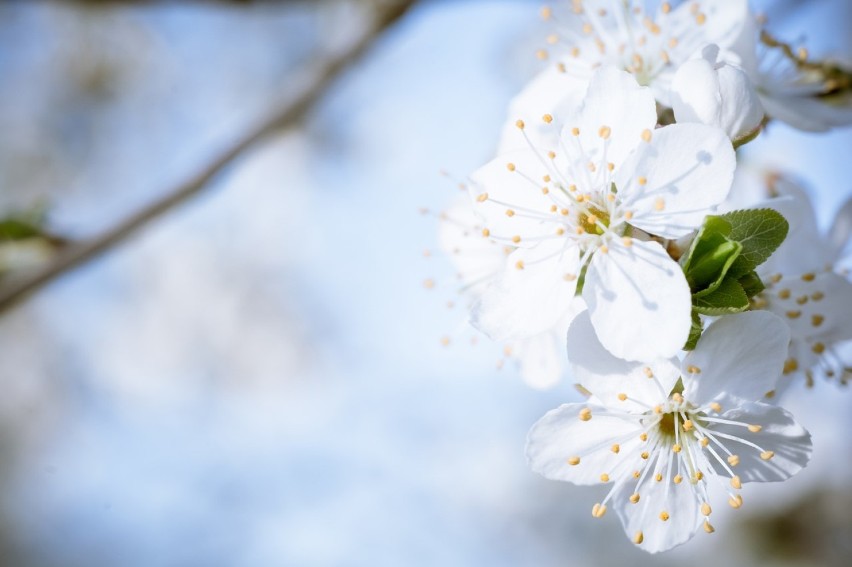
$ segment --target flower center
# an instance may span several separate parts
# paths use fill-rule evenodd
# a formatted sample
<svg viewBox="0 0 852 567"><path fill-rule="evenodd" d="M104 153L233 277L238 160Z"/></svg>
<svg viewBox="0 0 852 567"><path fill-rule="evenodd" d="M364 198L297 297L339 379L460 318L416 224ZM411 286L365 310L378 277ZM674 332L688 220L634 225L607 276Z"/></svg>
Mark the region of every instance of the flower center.
<svg viewBox="0 0 852 567"><path fill-rule="evenodd" d="M594 205L590 205L586 212L581 212L578 216L578 221L579 225L587 234L604 235L605 229L609 227L610 219L609 213Z"/></svg>

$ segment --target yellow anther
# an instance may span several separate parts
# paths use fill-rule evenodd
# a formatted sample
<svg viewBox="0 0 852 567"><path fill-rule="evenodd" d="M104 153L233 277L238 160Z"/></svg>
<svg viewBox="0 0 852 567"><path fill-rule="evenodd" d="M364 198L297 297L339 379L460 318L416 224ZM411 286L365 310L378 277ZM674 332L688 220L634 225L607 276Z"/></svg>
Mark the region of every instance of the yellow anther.
<svg viewBox="0 0 852 567"><path fill-rule="evenodd" d="M646 460L649 458L649 454L647 451L643 451L640 455L642 459Z"/></svg>
<svg viewBox="0 0 852 567"><path fill-rule="evenodd" d="M775 274L770 277L770 281L773 283L778 283L783 279L783 275L779 273L780 274Z"/></svg>
<svg viewBox="0 0 852 567"><path fill-rule="evenodd" d="M572 48L569 53L573 58L578 58L580 54L580 49L577 47L572 47Z"/></svg>
<svg viewBox="0 0 852 567"><path fill-rule="evenodd" d="M731 486L735 489L741 489L742 487L741 478L737 475L736 475L731 478L730 482Z"/></svg>
<svg viewBox="0 0 852 567"><path fill-rule="evenodd" d="M556 158L556 153L553 151L548 151L547 154L549 158L550 159L552 160Z"/></svg>
<svg viewBox="0 0 852 567"><path fill-rule="evenodd" d="M740 463L740 459L738 455L731 455L727 457L727 462L732 466L736 466Z"/></svg>
<svg viewBox="0 0 852 567"><path fill-rule="evenodd" d="M487 200L489 197L488 192L478 195L476 200L479 202L483 202Z"/></svg>
<svg viewBox="0 0 852 567"><path fill-rule="evenodd" d="M481 233L483 237L489 237L490 235L490 230L487 228L483 228Z"/></svg>
<svg viewBox="0 0 852 567"><path fill-rule="evenodd" d="M541 8L541 12L540 13L543 20L547 20L551 18L552 16L552 10L550 7L546 6Z"/></svg>
<svg viewBox="0 0 852 567"><path fill-rule="evenodd" d="M631 211L626 211L624 214L625 221L626 220L631 220L633 217L633 212Z"/></svg>
<svg viewBox="0 0 852 567"><path fill-rule="evenodd" d="M796 303L800 305L804 305L808 300L809 299L807 295L804 295L797 298L796 299Z"/></svg>
<svg viewBox="0 0 852 567"><path fill-rule="evenodd" d="M753 425L748 425L747 427L750 432L755 433L759 432L763 429L761 425L757 425L751 424Z"/></svg>
<svg viewBox="0 0 852 567"><path fill-rule="evenodd" d="M683 398L681 394L677 392L675 392L671 397L673 401L674 401L679 404L683 403Z"/></svg>
<svg viewBox="0 0 852 567"><path fill-rule="evenodd" d="M596 165L592 162L590 161L587 166L588 170L593 173L597 171L597 169Z"/></svg>
<svg viewBox="0 0 852 567"><path fill-rule="evenodd" d="M515 265L515 268L519 270L523 270L525 266L523 261L522 260L518 260Z"/></svg>
<svg viewBox="0 0 852 567"><path fill-rule="evenodd" d="M634 536L633 540L634 544L638 545L642 543L643 543L644 539L643 533L642 531L638 531Z"/></svg>
<svg viewBox="0 0 852 567"><path fill-rule="evenodd" d="M638 503L640 499L640 495L638 493L634 493L629 497L629 501L634 504Z"/></svg>
<svg viewBox="0 0 852 567"><path fill-rule="evenodd" d="M618 454L620 451L620 445L616 443L617 444L613 444L610 449L613 453Z"/></svg>
<svg viewBox="0 0 852 567"><path fill-rule="evenodd" d="M567 273L563 275L563 280L570 282L576 280L577 276L571 273Z"/></svg>
<svg viewBox="0 0 852 567"><path fill-rule="evenodd" d="M608 161L607 166L608 171L612 172L614 170L615 164L611 162L609 162Z"/></svg>
<svg viewBox="0 0 852 567"><path fill-rule="evenodd" d="M550 212L554 213L558 212L558 207L555 205L551 205L550 210Z"/></svg>
<svg viewBox="0 0 852 567"><path fill-rule="evenodd" d="M548 187L542 187L541 191L543 195L547 195L550 192Z"/></svg>
<svg viewBox="0 0 852 567"><path fill-rule="evenodd" d="M667 511L662 511L659 516L660 520L664 522L669 520L670 516Z"/></svg>
<svg viewBox="0 0 852 567"><path fill-rule="evenodd" d="M647 441L648 437L647 433L645 433L643 432L639 437L642 442Z"/></svg>
<svg viewBox="0 0 852 567"><path fill-rule="evenodd" d="M508 171L513 172L517 169L516 168L515 164L511 162L506 164L506 167Z"/></svg>
<svg viewBox="0 0 852 567"><path fill-rule="evenodd" d="M604 516L608 508L604 504L596 503L593 507L592 512L593 517L600 518Z"/></svg>
<svg viewBox="0 0 852 567"><path fill-rule="evenodd" d="M765 461L769 460L773 457L775 453L772 451L767 450L760 453L760 458Z"/></svg>
<svg viewBox="0 0 852 567"><path fill-rule="evenodd" d="M677 444L674 444L672 447L672 451L676 453L680 453L682 450L682 449L681 445Z"/></svg>
<svg viewBox="0 0 852 567"><path fill-rule="evenodd" d="M683 479L682 475L678 474L676 474L673 479L674 484L679 484L681 483Z"/></svg>
<svg viewBox="0 0 852 567"><path fill-rule="evenodd" d="M692 479L693 483L696 483L700 481L704 478L704 476L703 472L699 470L700 471L697 471L693 474Z"/></svg>
<svg viewBox="0 0 852 567"><path fill-rule="evenodd" d="M560 210L560 214L563 216L567 216L568 215L570 211L566 208L564 208Z"/></svg>
<svg viewBox="0 0 852 567"><path fill-rule="evenodd" d="M779 290L778 294L777 294L780 299L784 300L789 299L791 295L791 291L789 289L785 288L780 290Z"/></svg>
<svg viewBox="0 0 852 567"><path fill-rule="evenodd" d="M609 250L607 246L605 245L603 245L599 247L599 252L603 254L607 254Z"/></svg>
<svg viewBox="0 0 852 567"><path fill-rule="evenodd" d="M592 413L590 409L588 408L583 408L579 413L579 419L582 421L589 421L592 417Z"/></svg>
<svg viewBox="0 0 852 567"><path fill-rule="evenodd" d="M662 414L662 405L658 405L653 408L653 412L656 414Z"/></svg>
<svg viewBox="0 0 852 567"><path fill-rule="evenodd" d="M640 478L641 474L640 471L636 470L637 471L634 471L632 476L637 479Z"/></svg>
<svg viewBox="0 0 852 567"><path fill-rule="evenodd" d="M707 516L711 515L712 511L712 509L708 502L703 502L700 509L702 515Z"/></svg>
<svg viewBox="0 0 852 567"><path fill-rule="evenodd" d="M803 275L802 274L801 279L804 281L809 282L814 280L816 276L816 274L812 273L807 273Z"/></svg>
<svg viewBox="0 0 852 567"><path fill-rule="evenodd" d="M824 293L822 292L817 291L811 295L811 298L815 301L819 301L823 299L824 297Z"/></svg>
<svg viewBox="0 0 852 567"><path fill-rule="evenodd" d="M579 128L575 127L574 126L571 130L571 134L576 137L577 136L579 136L580 132Z"/></svg>
<svg viewBox="0 0 852 567"><path fill-rule="evenodd" d="M808 52L807 48L804 47L800 47L797 51L797 57L802 61L806 61L808 58L809 53Z"/></svg>
<svg viewBox="0 0 852 567"><path fill-rule="evenodd" d="M662 13L667 14L671 11L671 6L669 2L666 2L662 3L661 8Z"/></svg>
<svg viewBox="0 0 852 567"><path fill-rule="evenodd" d="M702 370L698 367L694 365L690 365L688 366L687 367L687 372L693 374L700 374Z"/></svg>
<svg viewBox="0 0 852 567"><path fill-rule="evenodd" d="M557 65L557 70L561 73L565 73L567 72L567 68L564 63L560 62Z"/></svg>
<svg viewBox="0 0 852 567"><path fill-rule="evenodd" d="M821 326L824 321L824 316L822 315L816 314L811 316L811 322L812 326L817 327Z"/></svg>
<svg viewBox="0 0 852 567"><path fill-rule="evenodd" d="M696 23L699 25L703 25L706 21L706 15L702 13L698 13L695 18Z"/></svg>
<svg viewBox="0 0 852 567"><path fill-rule="evenodd" d="M600 476L600 478L601 482L605 482L603 483L609 482L610 478L608 474L606 473L602 473Z"/></svg>
<svg viewBox="0 0 852 567"><path fill-rule="evenodd" d="M577 191L577 187L576 184L569 184L569 186L568 188L570 192L575 192Z"/></svg>
<svg viewBox="0 0 852 567"><path fill-rule="evenodd" d="M576 456L572 456L567 459L567 463L572 466L575 466L579 464L581 460L580 457Z"/></svg>
<svg viewBox="0 0 852 567"><path fill-rule="evenodd" d="M653 378L654 376L653 372L651 368L646 366L646 367L643 368L643 371L647 378Z"/></svg>
<svg viewBox="0 0 852 567"><path fill-rule="evenodd" d="M553 116L550 114L545 114L541 117L544 122L549 124L550 123L553 121Z"/></svg>
<svg viewBox="0 0 852 567"><path fill-rule="evenodd" d="M618 396L617 396L620 401L626 401L628 398L627 394L623 393L619 393Z"/></svg>
<svg viewBox="0 0 852 567"><path fill-rule="evenodd" d="M525 123L524 121L519 119L515 123L516 127L522 130L525 128Z"/></svg>
<svg viewBox="0 0 852 567"><path fill-rule="evenodd" d="M591 24L589 23L584 23L582 27L582 29L583 33L587 34L591 34L593 32L593 28Z"/></svg>
<svg viewBox="0 0 852 567"><path fill-rule="evenodd" d="M728 502L731 507L737 509L741 507L743 502L742 496L741 495L737 495L734 497L729 498Z"/></svg>
<svg viewBox="0 0 852 567"><path fill-rule="evenodd" d="M797 358L789 358L784 362L783 373L788 374L794 372L799 368Z"/></svg>
<svg viewBox="0 0 852 567"><path fill-rule="evenodd" d="M791 319L796 319L800 317L801 315L801 311L796 310L786 311L786 316Z"/></svg>
<svg viewBox="0 0 852 567"><path fill-rule="evenodd" d="M546 42L551 45L558 43L560 37L556 34L551 34L546 37Z"/></svg>
<svg viewBox="0 0 852 567"><path fill-rule="evenodd" d="M658 211L661 211L665 209L665 201L663 198L659 197L655 200L654 205L654 209Z"/></svg>
<svg viewBox="0 0 852 567"><path fill-rule="evenodd" d="M646 142L650 142L652 138L652 133L650 129L644 129L641 135L642 140Z"/></svg>
<svg viewBox="0 0 852 567"><path fill-rule="evenodd" d="M683 422L683 427L684 431L691 431L694 427L694 426L693 422L689 419L688 419Z"/></svg>
<svg viewBox="0 0 852 567"><path fill-rule="evenodd" d="M708 437L703 437L699 442L699 443L702 447L706 447L708 446L710 441Z"/></svg>
<svg viewBox="0 0 852 567"><path fill-rule="evenodd" d="M431 289L435 287L435 283L434 280L430 279L425 279L427 280L424 280L423 284L426 289Z"/></svg>
<svg viewBox="0 0 852 567"><path fill-rule="evenodd" d="M677 38L671 38L670 40L669 38L668 44L669 48L673 49L673 48L677 47L677 46L679 42Z"/></svg>
<svg viewBox="0 0 852 567"><path fill-rule="evenodd" d="M536 57L540 60L546 60L548 57L548 53L545 49L540 49L535 52Z"/></svg>
<svg viewBox="0 0 852 567"><path fill-rule="evenodd" d="M655 478L656 482L660 482L663 480L663 476L661 473L657 473L654 478Z"/></svg>
<svg viewBox="0 0 852 567"><path fill-rule="evenodd" d="M647 184L647 178L643 176L639 176L641 177L638 177L637 181L640 186L643 186Z"/></svg>
<svg viewBox="0 0 852 567"><path fill-rule="evenodd" d="M507 209L505 213L507 217L512 217L515 215L515 211L511 209Z"/></svg>
<svg viewBox="0 0 852 567"><path fill-rule="evenodd" d="M516 235L512 237L512 239L513 243L517 243L516 244L521 242L521 237L518 235Z"/></svg>
<svg viewBox="0 0 852 567"><path fill-rule="evenodd" d="M718 402L713 402L709 404L709 407L714 411L718 413L721 413L723 408L722 407Z"/></svg>
<svg viewBox="0 0 852 567"><path fill-rule="evenodd" d="M565 232L564 228L560 227L556 229L556 235L558 235L560 236L565 234Z"/></svg>
<svg viewBox="0 0 852 567"><path fill-rule="evenodd" d="M822 354L825 350L826 348L824 344L820 342L819 342L812 344L811 350L816 354Z"/></svg>
<svg viewBox="0 0 852 567"><path fill-rule="evenodd" d="M709 534L714 533L715 531L714 527L708 522L710 521L705 520L703 526L704 531Z"/></svg>
<svg viewBox="0 0 852 567"><path fill-rule="evenodd" d="M605 125L601 126L598 133L599 135L602 139L607 139L610 137L611 133L611 128L608 126Z"/></svg>
<svg viewBox="0 0 852 567"><path fill-rule="evenodd" d="M626 236L622 238L622 242L624 246L629 247L633 246L633 239L630 237Z"/></svg>

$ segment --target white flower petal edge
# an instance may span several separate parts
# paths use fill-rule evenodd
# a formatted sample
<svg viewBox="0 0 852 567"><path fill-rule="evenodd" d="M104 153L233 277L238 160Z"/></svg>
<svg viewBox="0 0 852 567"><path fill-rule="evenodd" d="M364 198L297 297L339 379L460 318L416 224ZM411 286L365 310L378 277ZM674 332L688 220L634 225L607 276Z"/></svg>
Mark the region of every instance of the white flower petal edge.
<svg viewBox="0 0 852 567"><path fill-rule="evenodd" d="M585 377L592 388L600 392L584 404L567 404L549 413L533 426L528 436L527 453L532 469L545 477L580 484L613 483L608 495L592 507L593 517L603 517L609 506L617 511L628 537L643 549L652 553L666 550L685 542L703 525L704 532L713 533L709 489L713 485L727 493L729 504L736 509L744 504L739 492L744 482L782 481L806 466L811 454L810 436L782 409L731 394L748 395L768 387L769 373L777 370L783 362L784 350L774 343L760 352L765 366L757 369L750 361L740 367L735 362L744 355L740 349L724 349L733 343L752 344L756 326L762 323L761 337L785 336L786 328L782 320L763 312L748 312L724 317L711 325L699 341L695 351L681 363L681 384L668 393L659 378L649 371L643 379L628 369L628 375L618 376L613 373L625 362L615 360L599 346L593 348L595 358L610 357L605 361L595 360L591 366L574 365L576 373ZM661 389L655 404L649 404L648 389L636 381L655 381ZM581 330L569 329L569 337L589 327L581 315L574 322ZM609 393L619 387L625 388L613 401ZM695 366L696 360L705 363L704 367ZM745 384L754 378L756 386Z"/></svg>
<svg viewBox="0 0 852 567"><path fill-rule="evenodd" d="M650 360L674 356L683 346L689 336L691 299L689 287L679 265L671 259L658 242L634 240L628 246L620 240L612 240L605 254L600 251L593 256L586 274L583 296L589 307L590 316L599 340L607 350L618 357L630 360Z"/></svg>

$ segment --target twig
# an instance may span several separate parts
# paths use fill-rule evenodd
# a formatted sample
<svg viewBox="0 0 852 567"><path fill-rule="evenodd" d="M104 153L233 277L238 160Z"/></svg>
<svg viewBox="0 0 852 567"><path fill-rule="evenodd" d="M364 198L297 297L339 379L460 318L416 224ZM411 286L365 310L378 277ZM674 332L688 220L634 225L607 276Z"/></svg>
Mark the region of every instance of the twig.
<svg viewBox="0 0 852 567"><path fill-rule="evenodd" d="M372 24L360 39L345 53L334 56L321 67L314 81L299 95L273 116L207 165L203 170L156 201L141 209L111 229L102 234L87 240L73 243L62 249L51 263L35 272L10 277L0 284L0 313L4 311L58 277L118 245L151 221L158 218L201 192L215 176L245 151L274 132L298 122L313 106L343 70L360 58L383 32L396 21L414 4L414 0L380 2L375 12Z"/></svg>

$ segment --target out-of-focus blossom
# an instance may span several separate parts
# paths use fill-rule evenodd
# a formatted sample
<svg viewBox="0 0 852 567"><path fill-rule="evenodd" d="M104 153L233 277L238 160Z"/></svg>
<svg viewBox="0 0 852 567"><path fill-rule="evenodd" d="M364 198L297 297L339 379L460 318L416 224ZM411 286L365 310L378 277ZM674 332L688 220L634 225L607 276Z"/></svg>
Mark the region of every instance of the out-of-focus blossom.
<svg viewBox="0 0 852 567"><path fill-rule="evenodd" d="M585 278L582 292L600 341L614 355L631 360L674 355L685 343L690 327L690 291L680 267L650 235L672 240L692 232L728 194L736 160L729 139L721 129L701 124L675 124L654 131L657 120L655 101L650 89L639 86L630 74L607 66L592 77L582 105L562 127L557 147L529 147L497 158L474 173L470 187L476 211L484 220L483 233L497 242L517 247L507 258L501 274L482 295L472 313L473 324L497 341L531 337L555 326L570 310L580 277ZM550 114L543 114L543 122L560 129ZM526 123L518 121L519 135L524 135Z"/></svg>
<svg viewBox="0 0 852 567"><path fill-rule="evenodd" d="M608 495L591 509L594 517L602 517L610 506L616 509L628 537L641 548L652 553L667 550L690 539L700 527L712 534L710 492L713 484L727 493L731 507L738 508L744 503L739 491L744 483L782 481L797 473L808 463L811 452L810 435L784 409L757 401L774 388L786 356L789 331L777 316L763 312L750 312L723 317L711 325L684 360L662 358L642 363L629 363L611 356L597 340L588 316L581 313L569 329L568 346L574 372L592 395L586 403L566 404L548 413L531 428L526 452L533 469L547 478L585 485L613 483Z"/></svg>

